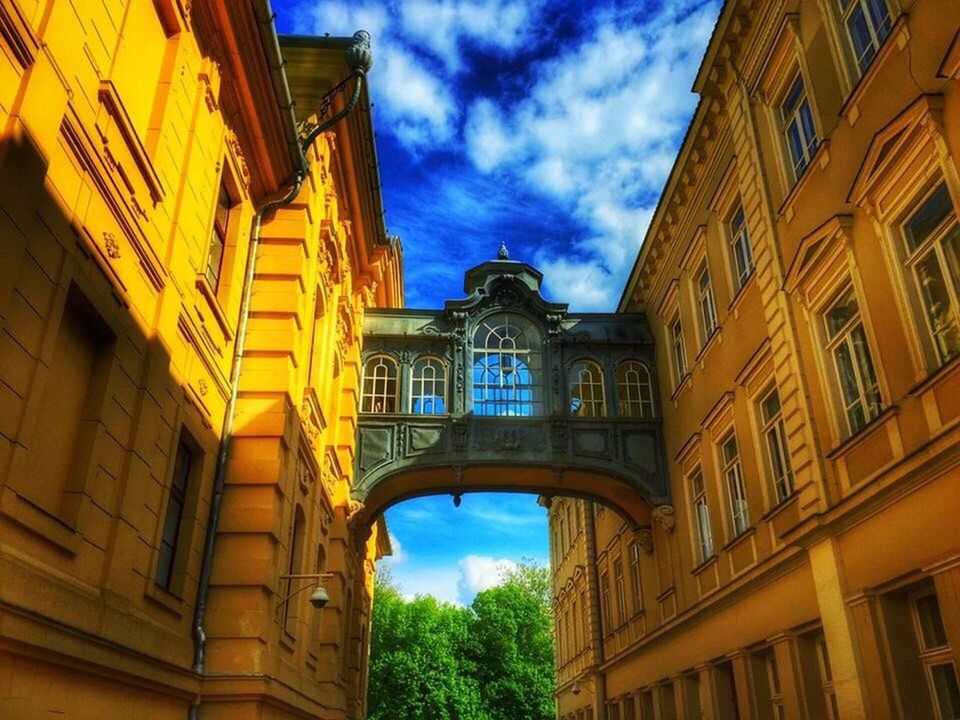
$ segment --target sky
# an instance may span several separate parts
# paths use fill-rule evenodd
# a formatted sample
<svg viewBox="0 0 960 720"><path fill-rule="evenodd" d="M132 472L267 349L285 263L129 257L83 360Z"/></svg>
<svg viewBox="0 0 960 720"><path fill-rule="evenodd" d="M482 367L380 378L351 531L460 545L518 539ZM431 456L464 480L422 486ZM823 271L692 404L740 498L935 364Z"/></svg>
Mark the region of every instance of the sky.
<svg viewBox="0 0 960 720"><path fill-rule="evenodd" d="M719 11L720 0L642 0L635 2L540 0L274 0L280 33L348 35L365 28L373 37L374 66L369 76L388 230L403 242L406 304L410 307L441 307L445 299L461 297L464 271L495 256L502 240L514 259L531 263L543 272L545 296L581 312L614 310L697 101L691 86ZM445 601L468 605L475 593L496 583L500 567L527 558L546 563L548 556L546 514L529 495L465 495L461 509L454 509L448 496L406 501L386 513L396 553L387 563L406 594L429 593Z"/></svg>

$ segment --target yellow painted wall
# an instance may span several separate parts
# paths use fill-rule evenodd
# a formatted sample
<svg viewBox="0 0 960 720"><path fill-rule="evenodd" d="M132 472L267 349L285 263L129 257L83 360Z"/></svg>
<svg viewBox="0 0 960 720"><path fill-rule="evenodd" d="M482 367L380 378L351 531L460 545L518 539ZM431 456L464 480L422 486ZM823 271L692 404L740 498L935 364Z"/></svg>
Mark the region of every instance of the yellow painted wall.
<svg viewBox="0 0 960 720"><path fill-rule="evenodd" d="M280 120L272 94L265 64L229 62L221 43L257 31L252 6L171 0L1 0L0 5L0 589L0 717L16 719L52 712L67 717L182 718L199 697L206 717L290 716L363 717L363 689L357 680L364 655L377 535L349 533L345 517L351 478L360 322L367 302L398 302L396 256L373 248L359 207L341 214L339 197L359 182L354 164L336 150L336 135L323 136L311 151L310 176L295 204L264 218L236 424L207 617L207 672L245 674L241 682L194 675L191 631L216 462L227 401L251 225L258 206L285 191L291 167L258 162L285 156ZM187 438L193 454L170 591L156 585L158 555L180 438ZM307 605L309 590L295 597L285 633L276 614L287 587L280 573L314 573L323 552L332 600L322 616ZM232 196L221 281L216 289L204 278L217 193L222 182ZM290 565L291 531L297 505L306 519L298 562Z"/></svg>
<svg viewBox="0 0 960 720"><path fill-rule="evenodd" d="M846 39L828 1L727 2L696 86L702 100L624 295L622 309L646 311L656 338L663 421L675 520L636 535L609 509L595 515L597 555L584 561L612 580L617 556L627 569L631 542L652 540L652 553L641 552L642 600L636 613L628 576L623 620L603 623L601 656L586 646L575 662L558 664L558 717L633 720L652 707L656 718L733 718L728 689L735 686L740 718L769 718L778 701L786 718L830 718L823 698L834 692L842 718L935 718L911 615L911 598L935 588L949 642L937 661L955 662L960 651L960 606L956 589L960 539L952 511L959 503L960 358L942 362L929 351L923 317L909 303L908 276L894 252L900 221L932 178L943 178L960 209L956 148L960 134L958 21L954 4L937 0L889 1L893 31L861 79L844 56ZM817 333L820 310L846 276L856 289L880 383L884 411L866 428L851 435L842 425L830 360ZM788 171L777 113L780 88L793 67L801 70L821 144L808 170L796 181ZM795 491L784 503L776 499L761 434L757 401L773 386L779 393ZM733 532L718 446L735 429L750 511L750 529L739 537ZM741 291L733 283L729 249L728 212L742 201L756 268ZM697 466L703 471L716 552L703 563L696 554L689 476ZM710 270L720 329L709 339L698 329L695 278L704 256ZM668 323L680 312L689 371L679 384L672 374ZM554 565L558 618L570 607L574 568L569 560ZM820 632L826 637L833 680L824 686L813 643ZM775 655L783 697L771 698L762 660ZM579 558L586 552L582 535L566 555ZM592 618L581 612L580 630L588 631ZM551 510L551 532L557 531L558 515Z"/></svg>

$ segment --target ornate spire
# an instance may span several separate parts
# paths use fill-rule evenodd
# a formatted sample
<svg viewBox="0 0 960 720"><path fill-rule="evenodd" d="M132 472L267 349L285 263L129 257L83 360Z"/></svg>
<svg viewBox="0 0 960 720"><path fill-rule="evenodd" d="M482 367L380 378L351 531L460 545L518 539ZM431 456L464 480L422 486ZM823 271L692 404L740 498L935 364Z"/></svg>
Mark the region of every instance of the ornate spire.
<svg viewBox="0 0 960 720"><path fill-rule="evenodd" d="M497 254L497 260L509 260L509 252L504 241L501 241L500 247Z"/></svg>

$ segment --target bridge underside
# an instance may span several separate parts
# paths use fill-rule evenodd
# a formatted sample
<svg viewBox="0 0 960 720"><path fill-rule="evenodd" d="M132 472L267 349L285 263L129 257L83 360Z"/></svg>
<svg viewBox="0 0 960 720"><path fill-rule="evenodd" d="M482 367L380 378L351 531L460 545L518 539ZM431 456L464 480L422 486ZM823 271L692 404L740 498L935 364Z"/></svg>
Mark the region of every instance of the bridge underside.
<svg viewBox="0 0 960 720"><path fill-rule="evenodd" d="M477 492L503 492L536 494L549 498L556 496L578 497L595 501L616 511L636 530L650 525L652 504L625 481L600 473L582 470L558 470L550 467L507 464L481 466L416 468L395 473L380 480L366 495L356 518L359 523L372 523L380 514L393 505L412 498L440 494L456 495Z"/></svg>

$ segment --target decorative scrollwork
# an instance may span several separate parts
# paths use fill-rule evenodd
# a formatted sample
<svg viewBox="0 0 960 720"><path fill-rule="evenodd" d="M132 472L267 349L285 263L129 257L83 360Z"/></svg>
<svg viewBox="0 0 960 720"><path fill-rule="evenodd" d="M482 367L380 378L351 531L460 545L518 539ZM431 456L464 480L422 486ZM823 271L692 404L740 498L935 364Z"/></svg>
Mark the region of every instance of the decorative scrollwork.
<svg viewBox="0 0 960 720"><path fill-rule="evenodd" d="M675 511L673 506L664 504L654 507L651 512L651 517L655 524L668 534L672 533L675 527Z"/></svg>
<svg viewBox="0 0 960 720"><path fill-rule="evenodd" d="M635 539L637 543L647 555L652 555L654 548L654 541L652 529L648 527L637 530L635 534Z"/></svg>

